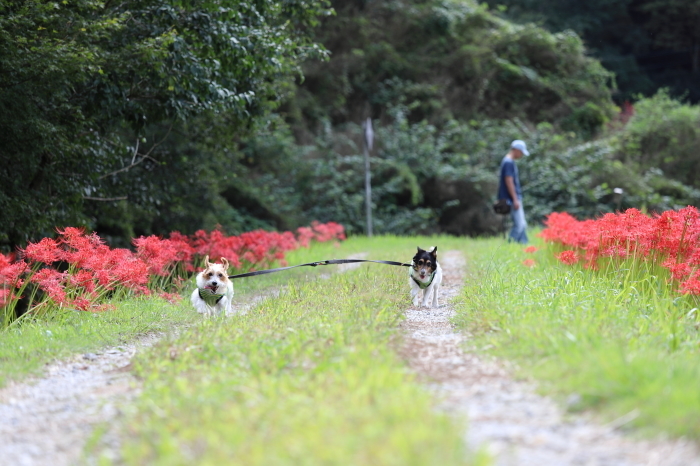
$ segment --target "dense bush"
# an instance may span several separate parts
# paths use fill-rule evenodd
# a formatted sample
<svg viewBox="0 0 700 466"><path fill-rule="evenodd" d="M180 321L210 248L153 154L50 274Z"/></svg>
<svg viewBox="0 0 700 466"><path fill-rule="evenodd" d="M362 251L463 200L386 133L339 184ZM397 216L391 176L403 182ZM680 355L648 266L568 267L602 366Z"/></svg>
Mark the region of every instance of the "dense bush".
<svg viewBox="0 0 700 466"><path fill-rule="evenodd" d="M566 210L584 218L626 206L662 210L699 202L699 185L692 175L698 171L699 110L661 95L636 103L637 112L625 127L620 122L604 132L614 114L612 76L587 54L582 42L574 33L552 34L534 25L513 25L473 1L421 0L335 2L336 16L325 15L317 34L310 27L325 12L325 1L259 2L258 6L233 0L223 9L170 0L166 9L179 19L176 35L156 3L149 0L128 9L123 3L101 10L84 1L54 9L27 2L0 2L0 104L5 110L0 117L0 208L4 213L0 234L0 248L6 250L52 233L53 225L81 224L116 246L128 247L133 237L211 229L219 225L233 234L259 228L286 231L315 220L342 222L350 233L365 232L364 169L359 122L372 116L377 140L371 157L375 232L404 234L443 232L474 235L497 232L500 223L489 207L495 195L498 165L513 139L526 139L533 155L519 163L529 219L535 224L552 211ZM295 86L292 81L302 58L322 55L318 43L332 51L329 62L307 60L302 67L306 79ZM616 186L626 191L620 199L612 194ZM239 41L241 47L230 49L221 44ZM201 41L211 33L212 47Z"/></svg>
<svg viewBox="0 0 700 466"><path fill-rule="evenodd" d="M88 0L52 2L0 0L0 209L4 213L0 228L0 247L6 249L49 234L55 225L87 224L92 227L111 223L115 211L123 220L114 233L128 241L128 230L138 228L141 219L158 213L163 205L179 203L178 193L206 190L207 180L199 185L191 180L205 160L196 161L199 152L173 153L162 146L173 132L187 133L186 122L196 116L208 116L205 128L225 126L231 135L248 133L250 123L273 107L299 72L299 63L308 56L319 54L320 47L309 39L309 33L318 16L327 13L325 1L230 1L193 3L179 0L98 3ZM188 136L207 137L202 131ZM190 209L185 203L176 208Z"/></svg>
<svg viewBox="0 0 700 466"><path fill-rule="evenodd" d="M383 120L390 116L386 110L401 104L408 109L407 118L414 123L425 119L434 124L441 124L452 119L519 118L528 121L568 122L576 130L595 132L612 114L611 94L612 76L599 63L586 55L582 40L571 32L552 34L534 25L516 25L500 19L476 2L460 0L402 0L367 2L332 2L338 14L323 20L315 38L332 52L328 63L308 62L304 67L306 79L300 87L298 98L291 102L294 114L301 114L309 128L315 129L318 121L325 118L335 124L362 120L369 115ZM587 109L586 114L571 115L581 107Z"/></svg>
<svg viewBox="0 0 700 466"><path fill-rule="evenodd" d="M626 166L635 171L645 172L657 168L669 178L700 190L700 180L697 175L700 171L700 106L689 105L669 97L667 91L662 91L650 98L640 100L635 106L635 114L621 133L616 144L618 157Z"/></svg>
<svg viewBox="0 0 700 466"><path fill-rule="evenodd" d="M653 95L659 87L669 87L673 96L687 95L694 103L700 102L700 81L697 76L700 71L700 33L696 27L700 22L700 9L696 0L590 0L585 2L554 0L486 0L487 4L498 9L500 15L517 22L538 24L554 32L572 30L582 37L590 49L593 56L600 59L606 68L614 73L619 87L616 97L620 101L636 99L639 94Z"/></svg>

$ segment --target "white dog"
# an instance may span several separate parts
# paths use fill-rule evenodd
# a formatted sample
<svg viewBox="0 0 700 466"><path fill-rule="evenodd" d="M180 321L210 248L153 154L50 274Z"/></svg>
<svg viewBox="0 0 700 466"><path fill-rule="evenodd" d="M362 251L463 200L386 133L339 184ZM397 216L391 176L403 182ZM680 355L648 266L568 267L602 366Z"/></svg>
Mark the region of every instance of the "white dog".
<svg viewBox="0 0 700 466"><path fill-rule="evenodd" d="M225 258L221 258L222 264L208 262L209 256L205 256L205 260L206 268L197 275L196 280L197 287L193 292L191 296L191 302L194 307L199 313L207 315L218 315L222 313L229 314L231 310L232 301L234 293L232 281L228 277L229 261Z"/></svg>
<svg viewBox="0 0 700 466"><path fill-rule="evenodd" d="M419 302L419 293L423 289L423 295L422 306L431 308L438 307L439 291L442 279L442 270L437 260L437 245L427 251L417 247L418 250L412 261L412 266L409 270L409 283L411 287L411 296L414 306L418 306ZM429 306L429 304L432 297L432 302Z"/></svg>

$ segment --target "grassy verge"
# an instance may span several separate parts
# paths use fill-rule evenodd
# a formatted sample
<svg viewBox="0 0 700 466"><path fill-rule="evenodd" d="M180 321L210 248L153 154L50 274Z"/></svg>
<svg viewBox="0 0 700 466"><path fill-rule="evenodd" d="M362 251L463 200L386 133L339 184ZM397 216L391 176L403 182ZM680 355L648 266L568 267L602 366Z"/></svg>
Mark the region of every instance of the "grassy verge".
<svg viewBox="0 0 700 466"><path fill-rule="evenodd" d="M554 259L552 251L538 243L540 249L533 254L526 254L523 247L495 239L475 241L467 250L473 275L470 286L465 287L458 309L458 323L474 332L482 347L493 348L494 354L519 361L524 373L540 379L545 390L567 399L570 409L596 408L609 420L630 413L628 426L635 426L645 433L665 432L700 439L700 424L696 421L700 415L700 338L697 300L672 293L667 285L664 270L645 267L633 261L604 265L598 272L564 265ZM535 267L524 267L523 260L535 259Z"/></svg>
<svg viewBox="0 0 700 466"><path fill-rule="evenodd" d="M164 332L200 321L201 317L191 310L188 298L175 306L159 299L140 298L114 302L115 310L96 314L70 311L57 312L31 320L26 320L0 333L0 388L10 381L17 381L32 375L39 375L46 363L67 358L76 353L95 351L105 347L123 344L148 333ZM321 273L328 273L333 270L307 267L293 270L289 272L258 277L254 280L244 279L236 281L236 299L243 299L247 296L265 289L286 284L290 276L301 282L314 279ZM332 243L321 243L309 248L290 252L286 258L290 264L302 263L320 259L327 259L326 255L350 254L357 250L352 244L342 250ZM195 285L193 280L192 285L186 289L187 297Z"/></svg>
<svg viewBox="0 0 700 466"><path fill-rule="evenodd" d="M44 365L53 361L67 358L76 353L94 351L109 346L116 346L131 341L140 336L153 332L166 332L175 326L194 322L194 317L190 309L183 305L173 305L159 299L149 298L128 300L115 303L116 310L103 313L88 313L72 311L65 311L30 321L28 320L5 331L0 332L0 387L5 385L10 381L20 380L28 376L40 374Z"/></svg>
<svg viewBox="0 0 700 466"><path fill-rule="evenodd" d="M271 465L360 464L395 465L469 464L462 440L462 429L447 416L433 412L431 399L407 372L405 366L392 349L398 319L409 302L404 268L371 265L324 280L302 283L292 280L285 294L266 300L246 315L223 319L203 320L172 340L164 341L135 360L136 372L144 380L144 389L134 409L125 419L123 457L126 464L220 464ZM361 238L344 243L340 258L354 251L367 251L373 259L410 260L416 239L377 238L370 242Z"/></svg>

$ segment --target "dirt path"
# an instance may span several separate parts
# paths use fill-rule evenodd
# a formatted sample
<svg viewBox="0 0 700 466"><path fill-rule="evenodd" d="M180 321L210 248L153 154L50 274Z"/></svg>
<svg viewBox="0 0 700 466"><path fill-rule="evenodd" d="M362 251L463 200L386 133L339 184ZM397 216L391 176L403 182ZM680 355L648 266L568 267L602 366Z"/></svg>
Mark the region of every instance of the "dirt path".
<svg viewBox="0 0 700 466"><path fill-rule="evenodd" d="M457 251L448 251L439 259L445 275L440 309L432 310L411 308L406 313L406 321L402 324L405 334L405 343L402 351L411 366L440 400L440 408L468 419L469 427L465 431L465 440L473 448L486 447L499 466L532 466L596 465L623 466L640 465L687 466L700 465L700 451L692 443L680 440L634 441L624 436L618 429L636 415L631 413L607 425L599 425L582 416L566 415L551 399L535 394L535 387L531 384L513 379L504 364L465 350L468 337L456 332L449 322L455 311L449 303L458 293L464 281L465 261Z"/></svg>
<svg viewBox="0 0 700 466"><path fill-rule="evenodd" d="M0 465L27 466L42 465L60 466L77 464L80 458L86 443L96 426L107 423L116 418L124 407L140 393L140 382L130 373L130 361L136 353L154 344L166 335L153 333L132 343L104 349L100 352L78 355L67 361L58 362L47 367L44 377L27 380L20 383L12 383L0 390ZM272 289L244 301L234 299L233 312L243 314L262 300L280 293L280 289ZM107 444L102 453L118 455L120 438L110 431L104 440ZM356 268L361 264L343 264L318 277L325 280L333 273L339 273ZM364 258L366 253L352 255L348 258Z"/></svg>

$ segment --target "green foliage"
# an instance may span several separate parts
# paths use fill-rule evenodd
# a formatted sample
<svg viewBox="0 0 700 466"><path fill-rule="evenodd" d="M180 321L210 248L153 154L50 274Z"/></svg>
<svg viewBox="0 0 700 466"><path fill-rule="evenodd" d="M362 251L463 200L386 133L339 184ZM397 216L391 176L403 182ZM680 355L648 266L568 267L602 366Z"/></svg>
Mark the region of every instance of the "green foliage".
<svg viewBox="0 0 700 466"><path fill-rule="evenodd" d="M585 139L590 138L598 133L609 120L608 115L600 107L595 104L587 101L583 106L576 108L571 115L562 122L562 129L576 132L578 130Z"/></svg>
<svg viewBox="0 0 700 466"><path fill-rule="evenodd" d="M698 168L698 142L700 138L700 107L681 104L663 92L651 98L640 100L635 106L635 114L626 126L610 132L607 137L583 143L571 134L557 132L549 125L541 125L530 135L535 149L532 156L519 163L529 214L537 222L553 211L566 211L580 218L589 218L608 212L633 207L659 212L700 203L700 185L693 175ZM624 192L622 196L614 196L614 188L621 188Z"/></svg>
<svg viewBox="0 0 700 466"><path fill-rule="evenodd" d="M635 114L619 136L618 157L626 165L645 172L652 169L660 169L667 177L700 190L700 181L697 176L700 171L700 106L692 106L670 98L667 92L662 90L653 97L639 101L635 106Z"/></svg>
<svg viewBox="0 0 700 466"><path fill-rule="evenodd" d="M85 203L124 201L129 205L110 204L105 210L124 211L135 218L174 198L160 194L164 179L154 183L154 172L165 173L179 181L193 171L170 172L172 158L155 156L170 129L187 130L184 122L198 115L209 115L208 126L228 125L229 133L245 133L251 120L268 111L277 99L288 91L290 81L299 72L298 62L307 57L322 55L320 47L308 40L308 28L327 10L324 1L313 2L237 1L194 3L174 0L165 3L148 0L138 2L107 4L85 0L56 3L3 0L0 4L0 182L0 207L8 214L0 229L0 244L9 246L48 234L54 226L90 222L88 209L101 220L109 214L100 207L84 208ZM188 183L177 183L172 189L181 189Z"/></svg>
<svg viewBox="0 0 700 466"><path fill-rule="evenodd" d="M590 0L585 2L553 0L487 0L487 4L492 8L496 8L502 16L520 23L534 23L542 25L551 31L573 30L583 38L594 56L600 59L606 68L615 73L620 92L615 96L618 101L636 99L639 94L652 95L661 87L669 87L676 96L688 94L693 102L700 100L700 87L697 75L700 70L700 36L697 25L700 21L700 3L695 0Z"/></svg>
<svg viewBox="0 0 700 466"><path fill-rule="evenodd" d="M526 140L534 155L519 164L530 220L535 223L552 210L568 210L581 218L629 206L661 210L700 201L693 173L697 172L697 109L661 96L638 103L636 116L615 135L604 131L614 112L612 75L588 55L580 37L569 31L553 34L533 24L514 25L472 1L424 0L337 2L335 16L324 1L191 3L176 0L105 5L85 0L52 5L0 0L0 208L4 212L0 233L0 248L5 249L51 234L54 226L86 225L117 246L128 246L132 237L221 226L230 234L258 228L291 229L314 220L343 222L352 234L365 231L364 170L358 123L371 114L377 132L372 156L374 230L381 233L445 232L474 235L497 232L501 222L489 209L496 190L498 164L514 138ZM599 0L600 14L611 20L623 10ZM621 200L612 195L616 186L626 190ZM332 52L327 62L324 58L321 42ZM296 86L292 81L303 71L305 80Z"/></svg>
<svg viewBox="0 0 700 466"><path fill-rule="evenodd" d="M316 36L332 53L327 65L311 62L305 65L305 80L299 91L299 98L292 102L306 119L307 127L314 129L317 121L326 118L336 124L351 121L361 121L369 114L384 121L388 115L387 109L401 105L408 109L407 118L413 122L424 120L441 125L452 118L467 121L474 118L520 118L527 121L560 121L586 102L596 105L605 117L611 114L610 90L611 76L597 61L587 57L582 41L573 33L552 34L534 25L518 26L500 19L475 2L446 0L404 0L371 2L360 5L351 1L334 4L338 14L323 21Z"/></svg>
<svg viewBox="0 0 700 466"><path fill-rule="evenodd" d="M446 231L462 234L477 234L496 230L497 218L488 215L496 179L495 171L510 142L522 129L516 124L485 124L481 129L452 120L441 129L426 122L412 123L407 119L408 110L403 107L391 109L393 119L390 125L376 127L376 145L371 156L373 220L374 231L378 233L410 234ZM350 233L364 233L365 227L364 159L361 147L361 128L357 125L347 124L333 129L329 125L313 145L306 146L297 157L297 169L289 172L294 192L303 193L298 199L286 198L283 202L297 202L307 221L315 219L322 221L334 219L342 222ZM453 214L468 211L467 217Z"/></svg>

